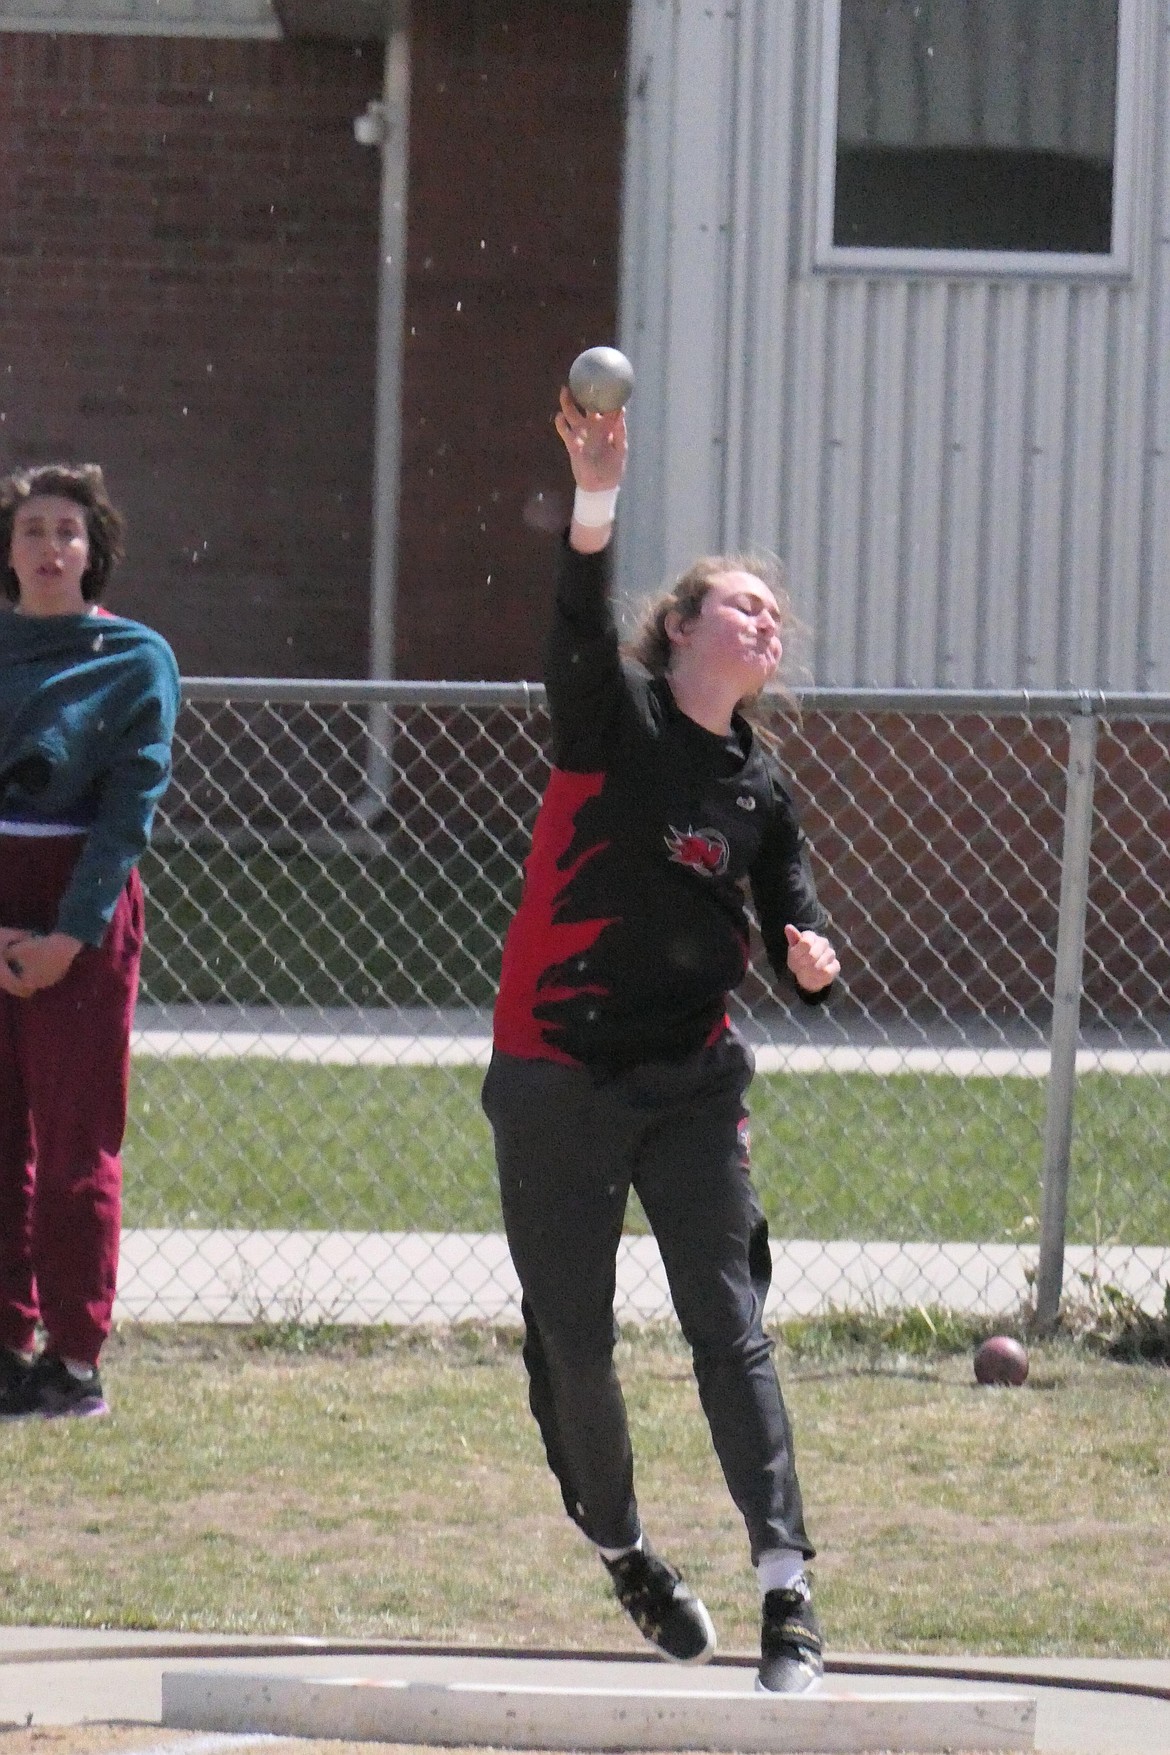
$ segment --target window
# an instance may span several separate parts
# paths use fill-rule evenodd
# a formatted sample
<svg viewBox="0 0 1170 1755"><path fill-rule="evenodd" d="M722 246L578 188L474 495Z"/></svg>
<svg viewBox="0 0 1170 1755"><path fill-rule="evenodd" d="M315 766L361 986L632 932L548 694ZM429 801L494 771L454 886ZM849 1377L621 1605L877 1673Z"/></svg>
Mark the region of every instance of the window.
<svg viewBox="0 0 1170 1755"><path fill-rule="evenodd" d="M1067 271L1121 270L1127 234L1125 148L1133 108L1126 27L1127 0L826 0L825 65L818 259L821 265Z"/></svg>

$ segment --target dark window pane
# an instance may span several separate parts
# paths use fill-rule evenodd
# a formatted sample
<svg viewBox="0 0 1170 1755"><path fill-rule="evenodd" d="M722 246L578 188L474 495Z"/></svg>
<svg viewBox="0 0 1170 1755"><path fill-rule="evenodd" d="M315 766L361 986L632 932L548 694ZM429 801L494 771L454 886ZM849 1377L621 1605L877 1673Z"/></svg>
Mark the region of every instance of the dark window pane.
<svg viewBox="0 0 1170 1755"><path fill-rule="evenodd" d="M833 242L845 246L978 250L1108 253L1111 248L1118 0L842 0Z"/></svg>

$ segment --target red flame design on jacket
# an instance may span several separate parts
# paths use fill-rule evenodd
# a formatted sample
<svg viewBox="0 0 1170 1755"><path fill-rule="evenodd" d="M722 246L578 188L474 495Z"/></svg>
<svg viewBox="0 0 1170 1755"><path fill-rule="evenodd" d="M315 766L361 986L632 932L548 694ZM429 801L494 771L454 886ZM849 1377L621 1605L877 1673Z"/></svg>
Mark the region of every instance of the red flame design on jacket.
<svg viewBox="0 0 1170 1755"><path fill-rule="evenodd" d="M606 779L605 773L577 773L553 769L534 829L531 852L525 866L525 882L521 901L507 936L503 952L499 992L494 1017L494 1043L502 1052L522 1058L552 1059L574 1066L576 1059L551 1043L546 1033L550 1025L535 1016L535 1006L571 999L585 993L604 994L609 990L596 985L543 982L545 972L587 952L616 917L557 922L557 907L578 872L610 844L603 840L590 845L562 871L560 864L574 840L577 815L583 805L600 794Z"/></svg>

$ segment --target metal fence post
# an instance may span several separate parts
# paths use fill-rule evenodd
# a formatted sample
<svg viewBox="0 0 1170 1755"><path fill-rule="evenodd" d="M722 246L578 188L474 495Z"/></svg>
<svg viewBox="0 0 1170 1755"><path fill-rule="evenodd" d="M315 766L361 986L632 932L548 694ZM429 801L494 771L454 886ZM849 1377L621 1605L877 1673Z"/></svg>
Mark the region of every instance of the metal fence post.
<svg viewBox="0 0 1170 1755"><path fill-rule="evenodd" d="M1059 913L1047 1091L1040 1246L1034 1325L1040 1333L1051 1331L1058 1321L1062 1287L1072 1131L1094 796L1094 780L1098 719L1086 702L1082 715L1070 720Z"/></svg>
<svg viewBox="0 0 1170 1755"><path fill-rule="evenodd" d="M402 387L406 282L407 209L411 69L409 0L387 0L382 101L373 110L367 131L357 137L380 146L381 162L374 468L373 473L369 673L373 679L392 679L396 666L397 582L402 433ZM393 778L393 718L389 703L375 702L369 709L364 793L352 806L355 817L371 825L386 811Z"/></svg>

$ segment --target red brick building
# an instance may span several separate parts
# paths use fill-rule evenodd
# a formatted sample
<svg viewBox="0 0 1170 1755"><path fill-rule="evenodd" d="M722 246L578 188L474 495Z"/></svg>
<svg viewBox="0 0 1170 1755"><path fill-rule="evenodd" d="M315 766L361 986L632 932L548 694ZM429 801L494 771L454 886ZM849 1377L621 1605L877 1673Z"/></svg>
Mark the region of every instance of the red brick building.
<svg viewBox="0 0 1170 1755"><path fill-rule="evenodd" d="M187 674L363 675L367 672L380 156L355 143L352 121L381 90L383 51L364 23L378 8L289 3L281 36L139 35L127 0L127 26L86 35L86 0L71 0L71 30L20 28L25 9L9 0L0 15L0 468L59 456L100 460L131 521L130 553L110 602L165 632ZM411 21L411 100L397 673L417 677L517 677L537 674L550 542L521 517L530 494L563 483L548 414L567 363L582 345L614 336L625 69L626 0L414 0ZM166 0L189 33L214 14L265 13L264 0Z"/></svg>

